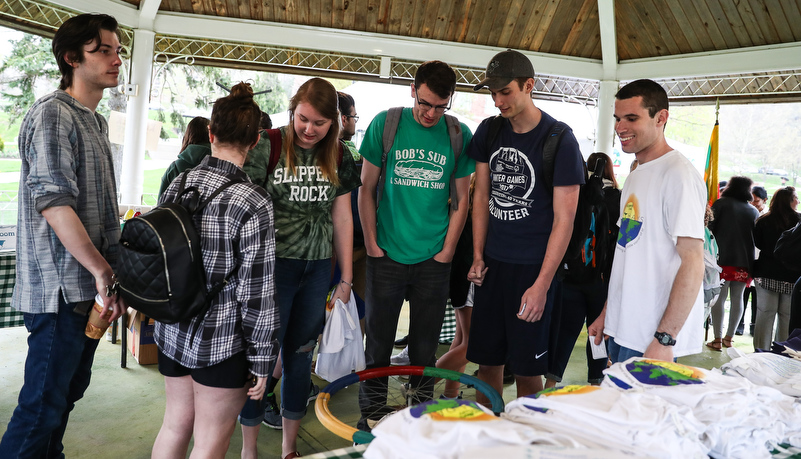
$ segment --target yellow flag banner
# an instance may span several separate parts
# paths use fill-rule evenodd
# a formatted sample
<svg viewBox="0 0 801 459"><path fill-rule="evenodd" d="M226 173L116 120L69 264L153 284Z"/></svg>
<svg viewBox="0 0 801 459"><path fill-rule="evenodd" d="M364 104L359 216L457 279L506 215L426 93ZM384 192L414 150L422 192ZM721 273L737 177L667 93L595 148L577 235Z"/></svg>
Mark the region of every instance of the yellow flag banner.
<svg viewBox="0 0 801 459"><path fill-rule="evenodd" d="M718 199L718 185L719 181L718 174L719 133L719 125L717 120L713 129L708 149L704 176L704 180L707 188L708 196L708 204L711 205Z"/></svg>

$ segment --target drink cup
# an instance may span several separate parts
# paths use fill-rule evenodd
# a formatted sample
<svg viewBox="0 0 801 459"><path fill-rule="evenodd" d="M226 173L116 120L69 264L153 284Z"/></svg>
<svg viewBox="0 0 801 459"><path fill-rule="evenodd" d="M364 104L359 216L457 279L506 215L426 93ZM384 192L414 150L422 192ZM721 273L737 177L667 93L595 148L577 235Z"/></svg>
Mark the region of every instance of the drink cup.
<svg viewBox="0 0 801 459"><path fill-rule="evenodd" d="M110 322L100 317L104 308L104 302L103 298L100 294L96 294L95 301L91 310L85 331L86 336L92 339L100 339L106 331L110 324Z"/></svg>

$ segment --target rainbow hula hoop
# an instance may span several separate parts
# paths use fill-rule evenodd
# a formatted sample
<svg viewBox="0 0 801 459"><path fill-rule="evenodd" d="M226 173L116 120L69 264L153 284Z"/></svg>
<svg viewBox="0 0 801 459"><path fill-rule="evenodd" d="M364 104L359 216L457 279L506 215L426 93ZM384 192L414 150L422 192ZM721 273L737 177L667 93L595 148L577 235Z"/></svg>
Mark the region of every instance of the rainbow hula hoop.
<svg viewBox="0 0 801 459"><path fill-rule="evenodd" d="M458 381L462 384L472 386L487 397L491 403L491 410L497 415L503 411L504 403L500 394L487 383L473 376L450 370L431 367L413 366L392 366L365 370L344 376L331 383L322 389L315 402L315 410L318 420L330 431L341 438L361 444L369 443L374 437L371 433L359 430L340 421L329 409L329 401L333 395L342 389L365 380L383 377L404 375L417 376L425 376L449 380Z"/></svg>

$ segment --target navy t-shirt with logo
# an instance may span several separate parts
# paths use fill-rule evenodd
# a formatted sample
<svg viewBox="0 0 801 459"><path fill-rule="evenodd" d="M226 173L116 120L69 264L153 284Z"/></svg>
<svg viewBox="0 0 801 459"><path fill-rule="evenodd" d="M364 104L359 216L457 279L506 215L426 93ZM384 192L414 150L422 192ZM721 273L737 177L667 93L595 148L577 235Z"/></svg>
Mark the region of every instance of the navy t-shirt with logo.
<svg viewBox="0 0 801 459"><path fill-rule="evenodd" d="M519 134L514 132L509 121L504 119L503 124L493 144L487 150L486 141L492 117L484 120L476 131L468 149L468 155L479 162L489 163L491 184L489 200L489 221L485 255L503 262L519 264L542 264L554 218L552 195L546 188L543 172L542 150L546 136L557 121L543 110L541 122L530 132ZM583 159L574 135L569 129L563 136L556 154L554 169L554 186L566 186L584 183Z"/></svg>

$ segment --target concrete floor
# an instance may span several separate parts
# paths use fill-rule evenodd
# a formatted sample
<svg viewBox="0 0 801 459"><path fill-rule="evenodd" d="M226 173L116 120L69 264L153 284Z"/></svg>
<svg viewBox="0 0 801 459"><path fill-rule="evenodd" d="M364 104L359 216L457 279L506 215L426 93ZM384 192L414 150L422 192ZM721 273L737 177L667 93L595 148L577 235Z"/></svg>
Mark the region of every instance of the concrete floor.
<svg viewBox="0 0 801 459"><path fill-rule="evenodd" d="M164 391L163 380L155 365L141 366L129 356L127 369L120 368L120 345L102 340L96 355L92 383L83 399L77 405L71 416L64 442L66 455L73 458L124 457L129 459L148 458L155 438L160 428L164 409ZM27 333L24 327L0 329L0 435L4 432L16 403L17 394L22 383ZM303 455L349 446L350 443L332 434L317 421L312 404L302 424L298 446ZM582 333L578 340L564 378L563 384L586 383L586 359L583 352L586 334ZM259 437L260 458L271 459L280 457L281 432L263 427ZM705 368L719 367L729 359L725 354L704 348L701 354L680 359L680 363ZM238 429L233 436L226 458L238 458L241 447L241 433ZM750 335L735 337L736 346L746 352L753 352ZM358 410L356 390L348 389L337 395L351 399L354 412ZM516 397L514 384L505 387L504 398L508 402ZM407 324L401 321L399 336L405 333ZM477 366L470 364L465 372L471 374ZM325 382L313 376L314 382L324 387ZM439 354L445 353L447 345L439 348Z"/></svg>

